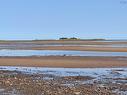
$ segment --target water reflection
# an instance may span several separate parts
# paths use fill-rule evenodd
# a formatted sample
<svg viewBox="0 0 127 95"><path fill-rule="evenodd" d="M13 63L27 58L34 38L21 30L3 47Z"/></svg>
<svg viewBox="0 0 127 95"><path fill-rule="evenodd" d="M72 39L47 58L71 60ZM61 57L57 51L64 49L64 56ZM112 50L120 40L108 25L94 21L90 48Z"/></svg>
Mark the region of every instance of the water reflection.
<svg viewBox="0 0 127 95"><path fill-rule="evenodd" d="M127 56L127 52L106 52L92 51L76 51L62 50L0 50L0 56Z"/></svg>

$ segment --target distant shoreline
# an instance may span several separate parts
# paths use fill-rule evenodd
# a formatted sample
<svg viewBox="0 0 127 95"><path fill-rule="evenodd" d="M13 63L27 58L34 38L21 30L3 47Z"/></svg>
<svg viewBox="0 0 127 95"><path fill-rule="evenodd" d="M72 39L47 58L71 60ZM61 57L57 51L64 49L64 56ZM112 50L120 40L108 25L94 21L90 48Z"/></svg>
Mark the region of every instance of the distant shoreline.
<svg viewBox="0 0 127 95"><path fill-rule="evenodd" d="M26 39L23 40L0 40L0 42L4 41L2 42L11 41L9 42L13 41L11 42L16 41L18 42L19 41L19 42L24 41L29 41L27 42L32 41L127 41L127 39L39 39L31 40L33 39L29 40L24 40Z"/></svg>

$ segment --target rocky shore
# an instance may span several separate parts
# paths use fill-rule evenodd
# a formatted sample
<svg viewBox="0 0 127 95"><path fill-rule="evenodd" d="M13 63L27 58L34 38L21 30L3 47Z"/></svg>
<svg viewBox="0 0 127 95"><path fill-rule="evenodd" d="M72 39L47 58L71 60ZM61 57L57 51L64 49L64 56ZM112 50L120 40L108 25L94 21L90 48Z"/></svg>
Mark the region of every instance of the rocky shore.
<svg viewBox="0 0 127 95"><path fill-rule="evenodd" d="M93 78L95 77L87 76L58 76L51 74L46 74L44 73L40 74L38 73L34 74L24 73L17 71L0 70L0 95L127 95L127 86L126 82L127 78L123 78L105 79L102 78L98 79ZM113 71L110 73L115 74L119 74L118 71ZM114 80L116 81L113 81Z"/></svg>

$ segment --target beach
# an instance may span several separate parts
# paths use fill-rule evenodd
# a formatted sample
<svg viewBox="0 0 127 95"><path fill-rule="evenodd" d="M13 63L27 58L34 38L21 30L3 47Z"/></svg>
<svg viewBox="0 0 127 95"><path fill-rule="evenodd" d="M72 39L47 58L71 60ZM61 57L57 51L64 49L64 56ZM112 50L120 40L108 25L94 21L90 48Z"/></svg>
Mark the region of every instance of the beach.
<svg viewBox="0 0 127 95"><path fill-rule="evenodd" d="M127 41L103 41L105 42L99 41L58 41L54 40L52 41L1 41L0 44L0 94L3 95L7 94L8 95L126 95L127 93L127 56Z"/></svg>
<svg viewBox="0 0 127 95"><path fill-rule="evenodd" d="M127 95L127 11L127 0L62 0L0 0L0 66L0 95Z"/></svg>
<svg viewBox="0 0 127 95"><path fill-rule="evenodd" d="M42 57L43 56L39 57L0 57L0 66L18 66L39 67L55 67L72 68L102 68L109 67L107 68L116 67L127 67L127 59L126 57L122 58L124 57L82 57L76 56L78 57L74 56L76 57L68 56L46 56Z"/></svg>
<svg viewBox="0 0 127 95"><path fill-rule="evenodd" d="M66 56L66 53L62 55L53 55L53 56L49 54L49 56L44 56L38 55L34 56L10 56L12 57L6 56L0 57L0 65L3 66L24 66L47 67L56 67L73 68L94 68L117 67L126 67L127 65L127 57L121 56L115 55L117 56L104 56L100 55L100 56L95 54L95 56L90 56L86 54L86 56ZM123 53L127 52L127 46L126 48L127 42L125 41L81 41L73 41L49 40L43 40L41 41L1 41L0 43L0 47L2 51L4 49L3 53L7 50L5 49L12 50L51 50L51 51L54 50L60 51L58 50L65 50L66 52L70 52L67 50L74 51L80 51L82 54L82 51L87 51L104 52L123 52ZM117 47L122 45L123 45L123 43L125 47ZM115 45L115 47L112 47L112 45ZM85 45L85 46L81 46L81 45ZM86 46L87 44L89 46ZM62 45L64 46L61 46ZM108 46L109 45L111 46ZM26 52L27 54L27 51Z"/></svg>

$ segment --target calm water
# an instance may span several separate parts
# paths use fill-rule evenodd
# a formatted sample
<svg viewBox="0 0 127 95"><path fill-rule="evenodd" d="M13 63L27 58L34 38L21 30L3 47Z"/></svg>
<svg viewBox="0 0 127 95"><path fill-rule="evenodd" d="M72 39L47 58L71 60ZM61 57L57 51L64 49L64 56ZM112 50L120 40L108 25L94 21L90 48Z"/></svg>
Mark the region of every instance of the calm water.
<svg viewBox="0 0 127 95"><path fill-rule="evenodd" d="M18 48L28 48L29 47L30 48L35 47L39 47L52 46L83 46L88 47L86 46L90 47L88 46L93 47L110 47L119 48L117 47L122 48L127 48L127 44L114 44L100 45L92 45L88 44L90 45L85 45L81 44L83 45L80 45L76 44L78 45L74 44L41 44L43 45L36 44L32 45L34 44L29 44L25 45L27 44L21 44L15 45L11 44L13 45L2 45L1 43L0 48L0 49L4 49L15 48L13 49Z"/></svg>
<svg viewBox="0 0 127 95"><path fill-rule="evenodd" d="M103 76L103 77L105 76L107 78L111 77L114 78L121 78L119 77L123 78L127 77L127 68L51 68L35 67L22 67L6 66L0 66L0 70L4 70L15 71L20 71L25 73L34 74L42 74L42 73L55 75L58 76L80 76L78 75L83 76L90 76L94 77L99 78L99 76ZM114 75L114 74L110 72L115 71L119 72L119 74L117 73L115 73L119 75L112 76Z"/></svg>
<svg viewBox="0 0 127 95"><path fill-rule="evenodd" d="M91 51L76 51L62 50L0 50L0 56L64 56L62 55L67 56L126 56L127 58L127 52L105 52Z"/></svg>

